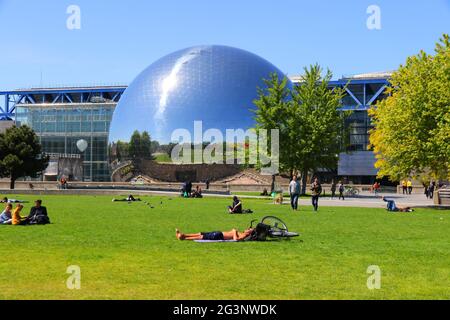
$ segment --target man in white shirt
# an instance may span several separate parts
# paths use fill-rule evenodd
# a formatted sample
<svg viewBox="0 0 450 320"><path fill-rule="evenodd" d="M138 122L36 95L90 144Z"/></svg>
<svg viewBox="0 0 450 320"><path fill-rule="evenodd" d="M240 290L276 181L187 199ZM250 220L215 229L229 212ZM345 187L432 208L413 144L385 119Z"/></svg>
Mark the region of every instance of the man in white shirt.
<svg viewBox="0 0 450 320"><path fill-rule="evenodd" d="M300 185L298 181L297 182L297 177L298 176L294 175L292 180L289 185L289 190L291 202L291 206L293 210L298 210L298 198L300 194Z"/></svg>

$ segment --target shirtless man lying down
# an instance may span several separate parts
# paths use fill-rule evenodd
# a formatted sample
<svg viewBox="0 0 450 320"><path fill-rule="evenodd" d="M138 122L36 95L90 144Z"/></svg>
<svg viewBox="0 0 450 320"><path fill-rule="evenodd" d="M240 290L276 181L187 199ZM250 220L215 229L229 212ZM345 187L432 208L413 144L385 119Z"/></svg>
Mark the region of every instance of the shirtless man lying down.
<svg viewBox="0 0 450 320"><path fill-rule="evenodd" d="M221 231L205 232L190 234L185 234L180 232L179 229L176 229L176 236L178 240L235 240L240 241L238 240L243 240L250 235L251 235L254 229L250 228L240 233L237 229L233 229L229 231L223 232Z"/></svg>

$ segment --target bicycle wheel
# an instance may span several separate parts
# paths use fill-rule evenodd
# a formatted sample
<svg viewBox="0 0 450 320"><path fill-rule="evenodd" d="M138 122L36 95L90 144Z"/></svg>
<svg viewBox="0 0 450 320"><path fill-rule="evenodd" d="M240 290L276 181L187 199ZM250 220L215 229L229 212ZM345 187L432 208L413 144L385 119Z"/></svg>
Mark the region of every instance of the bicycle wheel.
<svg viewBox="0 0 450 320"><path fill-rule="evenodd" d="M270 236L274 237L278 237L283 238L283 237L288 238L299 236L299 234L295 232L285 231L274 231L270 233Z"/></svg>
<svg viewBox="0 0 450 320"><path fill-rule="evenodd" d="M263 218L261 222L264 224L269 225L271 228L271 232L281 231L286 232L288 231L288 229L285 223L280 219L276 217L272 216L267 216Z"/></svg>

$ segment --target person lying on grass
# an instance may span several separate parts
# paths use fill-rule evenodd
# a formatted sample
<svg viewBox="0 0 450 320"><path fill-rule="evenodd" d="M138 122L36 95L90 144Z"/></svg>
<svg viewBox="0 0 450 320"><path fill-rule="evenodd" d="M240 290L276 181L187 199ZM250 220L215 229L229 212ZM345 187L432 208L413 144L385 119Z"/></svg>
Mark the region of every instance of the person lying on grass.
<svg viewBox="0 0 450 320"><path fill-rule="evenodd" d="M114 199L111 201L116 202L130 202L141 201L141 199L139 198L134 198L134 196L130 194L127 198L123 199Z"/></svg>
<svg viewBox="0 0 450 320"><path fill-rule="evenodd" d="M4 197L1 201L0 199L0 203L26 203L27 201L20 200L14 199L9 199L6 197Z"/></svg>
<svg viewBox="0 0 450 320"><path fill-rule="evenodd" d="M8 203L5 208L5 209L0 216L0 224L11 224L12 214L13 205L10 203Z"/></svg>
<svg viewBox="0 0 450 320"><path fill-rule="evenodd" d="M243 240L252 234L254 228L250 228L240 233L237 229L233 229L229 231L223 232L221 231L205 232L190 234L185 234L180 232L179 229L176 229L176 238L179 240L234 240L238 241Z"/></svg>
<svg viewBox="0 0 450 320"><path fill-rule="evenodd" d="M412 212L413 210L412 208L408 207L403 207L397 206L394 200L386 198L386 197L383 196L381 197L383 201L387 202L387 210L391 212Z"/></svg>

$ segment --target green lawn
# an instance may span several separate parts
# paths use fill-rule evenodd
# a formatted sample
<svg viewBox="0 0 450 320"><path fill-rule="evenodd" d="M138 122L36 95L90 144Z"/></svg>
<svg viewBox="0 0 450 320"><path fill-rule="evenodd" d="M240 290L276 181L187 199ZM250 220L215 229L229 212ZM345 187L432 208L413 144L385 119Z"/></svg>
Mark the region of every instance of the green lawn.
<svg viewBox="0 0 450 320"><path fill-rule="evenodd" d="M287 206L275 206L268 200L245 200L245 205L256 212L252 215L231 215L224 213L230 199L189 199L158 197L144 197L156 208L152 209L143 203L111 203L111 197L99 196L43 196L43 200L49 211L53 224L46 226L0 226L1 255L0 264L0 298L7 299L310 299L450 299L450 212L422 208L411 214L390 214L382 209L321 207L318 214L314 214L310 207L302 207L299 213L292 213ZM218 229L245 228L249 221L269 214L281 217L292 230L301 232L302 236L291 241L200 244L175 240L175 226L186 232L211 231ZM81 290L66 289L66 267L77 264L81 269ZM378 265L382 270L381 290L368 290L366 283L368 275L366 271L369 265ZM13 196L29 200L35 198L28 196ZM30 204L25 206L28 213Z"/></svg>
<svg viewBox="0 0 450 320"><path fill-rule="evenodd" d="M239 196L261 196L262 191L261 189L261 192L249 191L239 191L231 192L231 194ZM306 193L305 195L300 195L299 199L300 198L302 199L306 198L310 198L311 197L310 194ZM283 195L283 197L285 197L289 198L290 196L289 192L284 192ZM271 195L267 196L267 199L273 199Z"/></svg>
<svg viewBox="0 0 450 320"><path fill-rule="evenodd" d="M155 161L159 163L172 163L172 159L171 159L170 155L169 155L165 153L160 153L154 156L155 160Z"/></svg>

